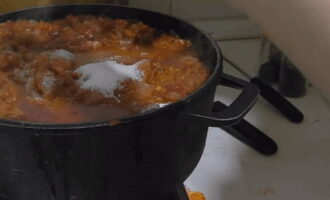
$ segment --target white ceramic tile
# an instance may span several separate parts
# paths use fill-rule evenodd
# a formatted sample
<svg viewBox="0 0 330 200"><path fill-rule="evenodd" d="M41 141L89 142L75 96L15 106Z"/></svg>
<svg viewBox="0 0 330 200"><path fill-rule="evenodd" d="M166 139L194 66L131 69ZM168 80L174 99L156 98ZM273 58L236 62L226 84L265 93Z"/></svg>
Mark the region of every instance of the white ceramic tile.
<svg viewBox="0 0 330 200"><path fill-rule="evenodd" d="M208 200L217 200L221 199L230 200L284 200L288 199L311 200L330 200L330 181L329 177L330 159L328 155L330 151L330 109L328 105L314 88L309 88L307 96L299 99L289 99L306 115L303 124L295 124L290 122L285 118L267 102L260 98L256 105L246 118L253 124L273 138L279 144L279 152L274 157L266 157L259 154L230 136L218 128L210 128L205 151L201 161L197 168L186 183L189 188L205 193ZM234 42L224 42L220 43L225 54L248 71L254 73L258 55L260 42L256 41L236 41ZM229 103L238 93L223 87L218 87L215 99ZM226 73L238 75L234 70L225 65Z"/></svg>
<svg viewBox="0 0 330 200"><path fill-rule="evenodd" d="M257 75L260 63L259 55L261 43L259 39L251 39L253 40L248 40L228 41L220 42L218 43L222 51L223 55L227 57L233 61L237 64L248 73L252 76L256 76ZM228 73L232 73L235 75L243 78L244 77L235 70L230 66L225 63L224 71Z"/></svg>
<svg viewBox="0 0 330 200"><path fill-rule="evenodd" d="M247 19L242 18L240 19L229 19L223 20L225 19L207 20L191 20L192 23L201 29L208 33L212 35L212 37L218 40L230 39L237 38L256 37L260 37L260 32L258 26Z"/></svg>
<svg viewBox="0 0 330 200"><path fill-rule="evenodd" d="M129 5L133 6L134 7L142 8L146 9L160 12L165 13L170 13L170 4L171 0L129 0Z"/></svg>
<svg viewBox="0 0 330 200"><path fill-rule="evenodd" d="M189 19L194 18L192 19L201 18L205 18L226 17L232 17L243 16L243 14L237 10L229 6L222 0L173 0L173 11L172 9L173 14L179 17Z"/></svg>

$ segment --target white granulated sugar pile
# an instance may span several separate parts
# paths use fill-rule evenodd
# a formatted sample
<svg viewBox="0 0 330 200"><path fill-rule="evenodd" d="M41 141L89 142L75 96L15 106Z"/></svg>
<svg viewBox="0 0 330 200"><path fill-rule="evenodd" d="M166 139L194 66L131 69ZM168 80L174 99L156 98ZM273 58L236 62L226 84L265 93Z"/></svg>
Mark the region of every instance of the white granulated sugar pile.
<svg viewBox="0 0 330 200"><path fill-rule="evenodd" d="M61 59L70 60L75 60L75 58L76 56L72 53L69 51L62 49L58 49L53 51L49 54L49 57L52 59L59 59L57 58Z"/></svg>
<svg viewBox="0 0 330 200"><path fill-rule="evenodd" d="M138 81L142 79L142 72L138 68L138 66L145 61L138 62L132 65L126 65L118 63L114 61L105 61L103 62L93 63L82 66L75 70L75 71L83 75L81 77L79 80L80 87L87 90L97 91L101 93L105 96L111 98L115 98L114 93L115 89L120 89L122 83L127 80L134 80Z"/></svg>

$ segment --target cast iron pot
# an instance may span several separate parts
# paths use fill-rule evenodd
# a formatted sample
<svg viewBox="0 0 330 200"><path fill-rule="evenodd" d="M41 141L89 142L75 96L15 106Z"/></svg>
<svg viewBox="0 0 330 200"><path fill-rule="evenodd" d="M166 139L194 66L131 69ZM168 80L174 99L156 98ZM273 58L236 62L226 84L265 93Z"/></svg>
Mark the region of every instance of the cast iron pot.
<svg viewBox="0 0 330 200"><path fill-rule="evenodd" d="M184 100L153 111L121 120L121 124L112 127L109 122L104 122L77 124L36 124L1 120L0 125L0 200L158 200L166 200L166 196L187 178L196 166L202 154L205 144L208 127L221 127L235 124L248 112L255 102L258 94L257 88L249 83L222 73L222 55L217 45L209 36L187 23L172 17L158 13L134 8L108 5L63 5L55 6L41 7L18 11L0 16L0 22L19 19L52 20L64 17L69 14L78 14L104 15L114 18L137 19L164 32L173 32L186 39L191 40L201 59L212 73L207 82L197 91ZM212 112L215 89L219 84L242 89L242 93L228 108L219 113Z"/></svg>

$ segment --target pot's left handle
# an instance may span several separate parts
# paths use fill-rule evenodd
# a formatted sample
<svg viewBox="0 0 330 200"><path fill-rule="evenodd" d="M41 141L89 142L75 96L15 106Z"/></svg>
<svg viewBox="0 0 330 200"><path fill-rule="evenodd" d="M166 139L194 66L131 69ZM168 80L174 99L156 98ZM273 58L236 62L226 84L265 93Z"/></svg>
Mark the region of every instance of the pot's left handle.
<svg viewBox="0 0 330 200"><path fill-rule="evenodd" d="M258 98L259 92L258 88L253 84L248 82L229 75L223 74L221 77L219 84L233 88L242 89L242 91L238 98L227 108L219 112L212 112L208 114L184 113L190 117L195 118L209 126L213 127L217 127L230 126L235 124L239 122L247 113L253 106Z"/></svg>

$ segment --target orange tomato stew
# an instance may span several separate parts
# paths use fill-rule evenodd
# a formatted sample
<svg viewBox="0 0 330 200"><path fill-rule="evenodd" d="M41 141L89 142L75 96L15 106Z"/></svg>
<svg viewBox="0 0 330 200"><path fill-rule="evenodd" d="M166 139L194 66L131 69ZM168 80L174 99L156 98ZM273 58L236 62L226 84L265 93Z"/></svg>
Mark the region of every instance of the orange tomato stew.
<svg viewBox="0 0 330 200"><path fill-rule="evenodd" d="M0 118L5 119L33 122L54 123L69 123L111 120L138 113L154 104L175 102L184 98L200 87L205 82L209 75L207 68L202 64L197 55L191 48L191 42L172 34L162 33L136 20L111 19L103 16L67 16L66 18L50 22L27 20L10 21L0 24ZM116 64L123 68L136 65L140 73L140 79L122 79L110 95L106 95L100 90L95 90L91 87L83 87L82 73L77 70L80 66L101 66L105 63ZM103 74L102 78L106 81L114 77L119 80L117 75ZM88 72L98 71L96 67Z"/></svg>

